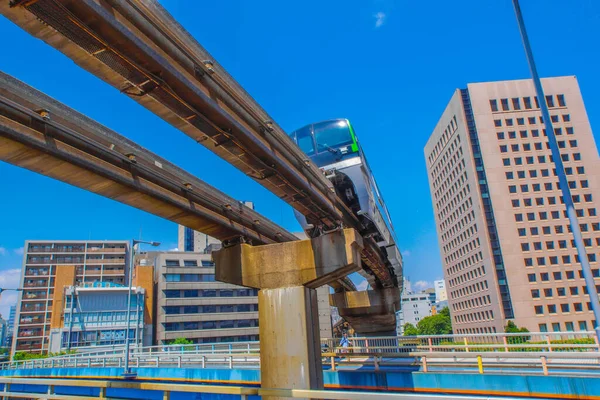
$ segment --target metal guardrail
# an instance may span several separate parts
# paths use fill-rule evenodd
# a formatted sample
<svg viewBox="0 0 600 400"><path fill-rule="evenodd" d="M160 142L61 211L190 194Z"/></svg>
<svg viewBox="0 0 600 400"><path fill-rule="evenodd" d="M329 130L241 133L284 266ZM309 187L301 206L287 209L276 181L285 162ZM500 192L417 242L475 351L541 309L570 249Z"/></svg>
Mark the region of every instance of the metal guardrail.
<svg viewBox="0 0 600 400"><path fill-rule="evenodd" d="M338 400L438 400L488 400L489 396L470 396L423 394L408 394L377 392L366 392L292 389L281 389L255 388L235 386L224 386L150 383L137 381L113 381L57 379L5 378L0 378L0 384L4 384L4 391L0 391L0 396L5 399L10 398L55 399L69 400L74 399L106 399L107 389L121 389L158 391L163 393L163 398L169 400L171 393L198 393L231 395L238 396L242 400L246 400L251 396L269 396L293 398L312 398ZM56 394L56 387L66 388L82 387L91 388L99 388L99 396L89 396ZM41 386L47 393L34 393L11 390L11 385L22 385ZM524 399L520 397L493 397L497 400Z"/></svg>
<svg viewBox="0 0 600 400"><path fill-rule="evenodd" d="M486 368L515 367L545 372L570 365L575 369L581 368L594 369L598 367L600 350L594 332L569 332L467 335L377 337L367 338L349 337L350 346L339 347L339 339L322 339L322 350L325 363L335 370L339 366L355 364L371 365L377 370L381 366L410 365L426 372L429 365L470 368L485 364ZM168 345L134 348L129 357L131 365L140 368L159 367L198 368L258 368L260 364L260 342L246 342L185 345ZM92 351L45 358L0 363L0 369L18 369L68 367L72 368L85 367L123 367L125 358L123 345L100 351ZM481 363L476 359L481 354Z"/></svg>
<svg viewBox="0 0 600 400"><path fill-rule="evenodd" d="M397 353L446 351L452 352L489 351L516 352L547 351L600 351L597 337L594 331L581 331L579 332L538 332L516 333L503 333L418 336L378 337L367 338L363 337L348 337L349 343L347 347L340 347L340 339L321 339L321 345L325 351L375 353L380 352Z"/></svg>
<svg viewBox="0 0 600 400"><path fill-rule="evenodd" d="M345 354L333 353L323 353L327 365L334 371L341 367L352 366L373 366L376 372L383 367L416 367L422 372L468 372L473 369L481 374L490 369L493 373L524 371L530 373L547 375L554 373L580 375L585 372L595 374L600 374L600 352L575 353L571 352L559 353L534 352L530 353L500 352L495 353L483 352L466 352L458 353L436 352L416 352L399 355L395 353L349 353Z"/></svg>

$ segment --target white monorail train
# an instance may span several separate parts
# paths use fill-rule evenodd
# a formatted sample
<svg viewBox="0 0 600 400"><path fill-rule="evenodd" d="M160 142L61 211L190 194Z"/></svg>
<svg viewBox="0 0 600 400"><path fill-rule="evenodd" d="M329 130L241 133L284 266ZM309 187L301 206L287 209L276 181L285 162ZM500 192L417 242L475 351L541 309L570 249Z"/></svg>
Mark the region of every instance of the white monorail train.
<svg viewBox="0 0 600 400"><path fill-rule="evenodd" d="M302 150L326 175L333 184L338 195L355 214L359 219L362 225L360 232L364 237L374 239L393 276L402 284L402 259L396 243L395 235L391 219L388 211L366 159L356 137L353 127L347 119L336 119L310 124L293 132L289 135ZM314 236L314 227L308 223L302 214L295 212L296 217L309 236Z"/></svg>

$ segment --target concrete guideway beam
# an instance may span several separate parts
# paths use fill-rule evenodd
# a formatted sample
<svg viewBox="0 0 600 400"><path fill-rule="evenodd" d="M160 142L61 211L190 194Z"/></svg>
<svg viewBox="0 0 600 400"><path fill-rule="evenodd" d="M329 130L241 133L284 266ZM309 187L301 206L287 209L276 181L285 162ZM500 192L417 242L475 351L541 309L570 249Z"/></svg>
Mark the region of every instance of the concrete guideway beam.
<svg viewBox="0 0 600 400"><path fill-rule="evenodd" d="M344 229L327 234L317 238L273 245L253 246L240 244L214 252L216 279L223 282L261 289L258 296L261 369L261 386L271 388L323 389L323 382L316 288L361 269L362 239L354 229ZM273 400L281 397L268 397Z"/></svg>
<svg viewBox="0 0 600 400"><path fill-rule="evenodd" d="M347 321L358 334L365 336L370 336L375 335L379 336L388 335L396 336L396 317L395 313L400 309L400 291L396 288L385 288L385 289L351 292L337 293L330 295L331 306L332 305L338 308L339 315Z"/></svg>

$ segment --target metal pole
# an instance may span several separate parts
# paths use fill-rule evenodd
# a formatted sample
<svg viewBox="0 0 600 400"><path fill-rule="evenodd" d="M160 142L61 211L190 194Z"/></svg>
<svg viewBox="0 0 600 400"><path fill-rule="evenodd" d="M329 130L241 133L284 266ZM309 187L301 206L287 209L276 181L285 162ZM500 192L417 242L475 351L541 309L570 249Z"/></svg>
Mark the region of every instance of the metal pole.
<svg viewBox="0 0 600 400"><path fill-rule="evenodd" d="M126 319L125 346L125 364L124 371L123 375L130 376L132 375L129 365L129 356L130 344L129 331L130 327L131 307L132 281L133 270L135 253L138 245L134 239L132 243L130 264L128 274L128 291L127 306Z"/></svg>
<svg viewBox="0 0 600 400"><path fill-rule="evenodd" d="M75 287L72 288L71 299L70 315L69 326L68 337L67 346L67 350L70 351L71 349L71 339L74 315L75 306L74 301L75 303Z"/></svg>
<svg viewBox="0 0 600 400"><path fill-rule="evenodd" d="M586 283L591 305L596 323L595 329L597 337L600 337L600 304L598 297L594 280L588 260L570 190L551 121L539 75L534 60L532 52L518 0L513 0L513 4L515 11L519 28L526 54L528 63L535 87L546 129L549 144L559 180L559 186L562 192L566 209L581 265L583 275Z"/></svg>

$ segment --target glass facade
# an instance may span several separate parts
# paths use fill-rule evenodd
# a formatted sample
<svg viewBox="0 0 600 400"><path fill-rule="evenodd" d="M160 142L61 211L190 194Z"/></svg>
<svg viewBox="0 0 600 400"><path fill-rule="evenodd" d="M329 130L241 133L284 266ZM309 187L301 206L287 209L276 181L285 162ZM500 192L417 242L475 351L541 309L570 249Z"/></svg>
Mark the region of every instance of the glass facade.
<svg viewBox="0 0 600 400"><path fill-rule="evenodd" d="M506 280L506 275L493 209L488 187L484 164L479 143L478 135L472 108L468 89L461 89L461 95L464 108L470 142L475 163L478 184L485 215L488 232L492 253L492 257L495 268L500 293L502 301L502 307L505 319L514 318L514 314L508 284Z"/></svg>

